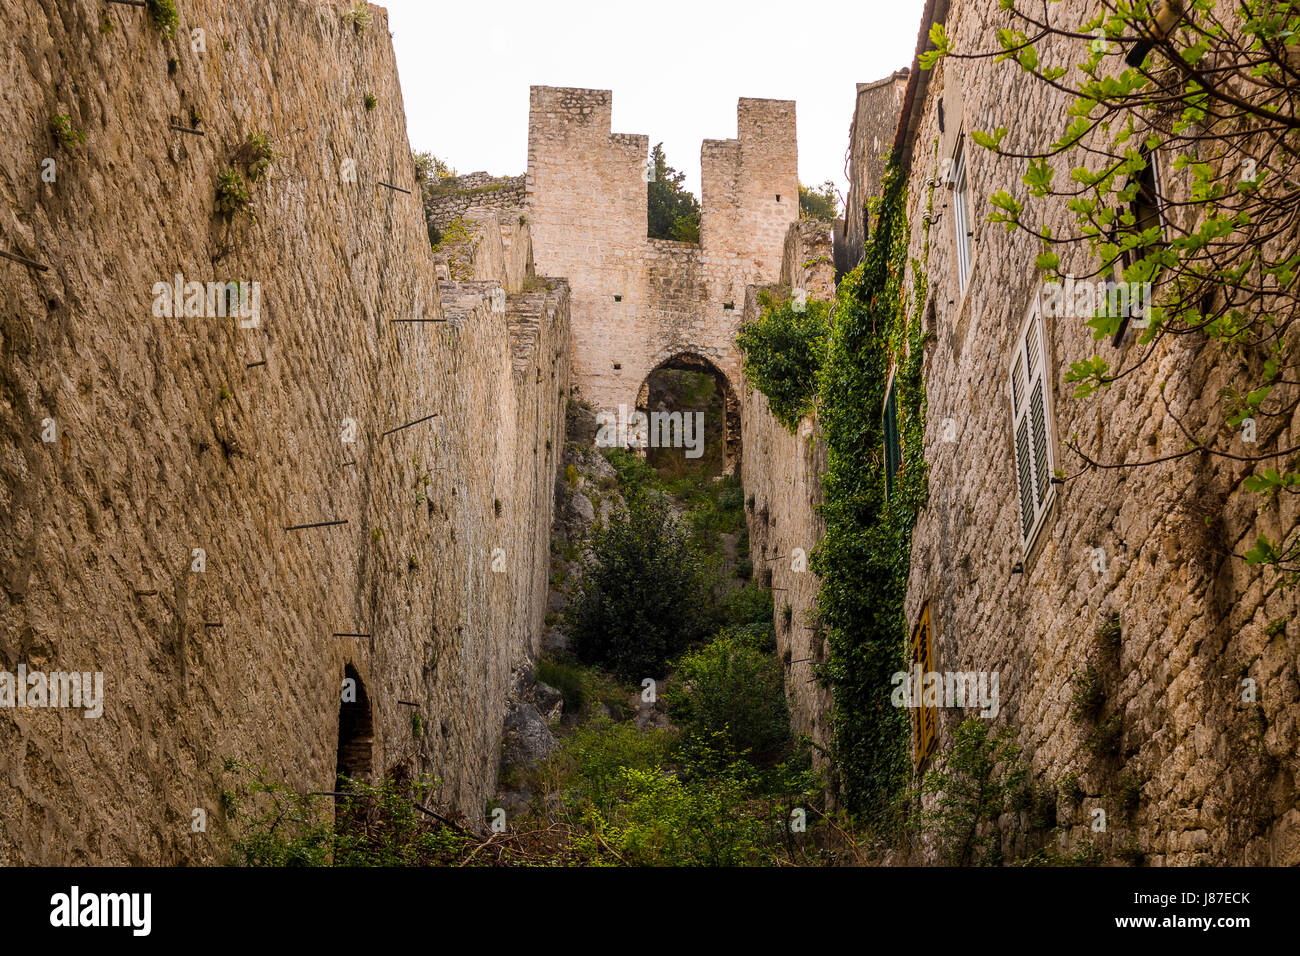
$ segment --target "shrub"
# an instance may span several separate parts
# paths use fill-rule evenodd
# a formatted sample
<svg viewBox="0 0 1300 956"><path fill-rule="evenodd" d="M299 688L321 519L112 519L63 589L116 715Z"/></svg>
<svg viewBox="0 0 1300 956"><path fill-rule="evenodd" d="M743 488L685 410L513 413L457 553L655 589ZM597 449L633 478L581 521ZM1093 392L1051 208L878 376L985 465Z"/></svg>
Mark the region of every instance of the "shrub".
<svg viewBox="0 0 1300 956"><path fill-rule="evenodd" d="M364 106L367 111L371 111L375 109L377 104L377 100L373 93L367 92L364 96L363 100Z"/></svg>
<svg viewBox="0 0 1300 956"><path fill-rule="evenodd" d="M670 712L687 730L724 732L727 742L735 752L750 752L756 760L769 761L790 744L789 716L785 700L782 667L773 656L756 649L750 634L732 632L721 635L706 646L683 656L677 664L678 680L664 694Z"/></svg>
<svg viewBox="0 0 1300 956"><path fill-rule="evenodd" d="M457 217L440 230L430 224L430 237L434 254L447 254L450 278L455 281L472 280L474 267L473 256L476 239L476 234L470 222L462 217Z"/></svg>
<svg viewBox="0 0 1300 956"><path fill-rule="evenodd" d="M951 865L994 864L1001 862L1001 833L996 823L1017 794L1023 792L1027 771L1021 763L1013 732L1006 728L994 734L987 719L969 717L953 730L953 748L946 754L942 767L928 771L922 781L921 794L935 798L932 808L919 811L915 819L923 831L932 833L938 838L945 861Z"/></svg>
<svg viewBox="0 0 1300 956"><path fill-rule="evenodd" d="M257 184L263 177L276 156L267 134L262 131L254 131L249 133L245 141L236 152L236 162L243 167L250 184Z"/></svg>
<svg viewBox="0 0 1300 956"><path fill-rule="evenodd" d="M590 705L602 703L615 717L620 718L631 712L627 702L629 691L611 678L597 671L566 661L549 658L542 658L536 662L535 675L537 680L559 690L563 698L564 713L572 715L580 713Z"/></svg>
<svg viewBox="0 0 1300 956"><path fill-rule="evenodd" d="M178 12L174 0L145 0L145 4L152 23L157 28L165 35L169 36L173 35L178 24Z"/></svg>
<svg viewBox="0 0 1300 956"><path fill-rule="evenodd" d="M372 18L367 3L362 0L353 4L351 9L343 13L341 18L344 23L353 27L355 34L364 34L371 24Z"/></svg>
<svg viewBox="0 0 1300 956"><path fill-rule="evenodd" d="M86 141L86 136L84 132L76 129L72 126L71 116L60 114L52 118L50 125L51 131L59 145L65 148L70 148Z"/></svg>
<svg viewBox="0 0 1300 956"><path fill-rule="evenodd" d="M1077 724L1096 719L1105 703L1105 692L1102 674L1091 664L1083 670L1074 672L1071 677L1074 688L1071 698L1071 717Z"/></svg>
<svg viewBox="0 0 1300 956"><path fill-rule="evenodd" d="M667 662L707 633L704 578L701 559L660 494L630 495L625 508L612 515L607 526L593 525L587 563L578 590L564 613L578 659L606 668L622 678L637 680L662 673Z"/></svg>
<svg viewBox="0 0 1300 956"><path fill-rule="evenodd" d="M668 757L673 739L671 731L641 731L633 723L619 723L603 718L595 720L563 739L557 751L549 758L542 771L555 789L562 790L566 804L575 807L585 801L598 809L607 810L614 806L625 787L623 771L657 769Z"/></svg>
<svg viewBox="0 0 1300 956"><path fill-rule="evenodd" d="M1059 792L1064 799L1076 806L1080 804L1085 794L1076 773L1072 772L1063 776L1058 786Z"/></svg>
<svg viewBox="0 0 1300 956"><path fill-rule="evenodd" d="M251 204L251 193L242 174L233 168L228 167L218 175L216 190L216 212L228 218L240 212L248 211Z"/></svg>
<svg viewBox="0 0 1300 956"><path fill-rule="evenodd" d="M284 784L268 780L265 770L227 759L225 772L236 776L231 789L222 790L222 807L238 833L231 847L236 864L252 866L424 866L453 861L470 838L433 822L416 808L436 786L437 781L424 775L413 783L387 779L371 784L360 781L347 781L347 796L338 798L337 804L327 795L301 794Z"/></svg>
<svg viewBox="0 0 1300 956"><path fill-rule="evenodd" d="M744 371L749 380L767 397L774 416L793 433L801 419L812 410L817 391L817 379L825 354L829 325L830 302L807 300L803 311L796 311L792 300L776 301L769 292L758 293L763 310L759 318L742 329L736 343L744 355Z"/></svg>
<svg viewBox="0 0 1300 956"><path fill-rule="evenodd" d="M650 490L662 490L662 485L658 473L640 457L634 453L625 449L616 447L603 447L602 453L614 468L620 485L626 494L634 495Z"/></svg>
<svg viewBox="0 0 1300 956"><path fill-rule="evenodd" d="M763 863L768 856L763 843L773 824L745 804L753 782L744 775L745 765L741 764L734 773L716 777L707 784L688 784L676 776L656 770L622 770L624 802L615 818L603 826L599 839L614 850L625 864L637 866L733 866Z"/></svg>
<svg viewBox="0 0 1300 956"><path fill-rule="evenodd" d="M1119 715L1113 715L1107 720L1093 728L1086 739L1085 748L1096 757L1111 756L1118 754L1122 738L1122 722Z"/></svg>
<svg viewBox="0 0 1300 956"><path fill-rule="evenodd" d="M764 624L770 626L774 616L773 592L764 588L756 582L750 582L743 587L736 589L727 600L723 613L727 624L735 625Z"/></svg>

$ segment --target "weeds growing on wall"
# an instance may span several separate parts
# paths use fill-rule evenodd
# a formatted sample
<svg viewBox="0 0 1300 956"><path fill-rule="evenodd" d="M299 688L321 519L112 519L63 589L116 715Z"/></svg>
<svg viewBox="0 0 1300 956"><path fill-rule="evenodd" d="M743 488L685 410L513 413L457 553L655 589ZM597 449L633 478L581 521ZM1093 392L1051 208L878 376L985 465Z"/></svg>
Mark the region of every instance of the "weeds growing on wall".
<svg viewBox="0 0 1300 956"><path fill-rule="evenodd" d="M907 624L903 607L914 523L927 493L927 466L923 456L925 401L922 368L924 282L919 263L912 263L913 287L908 289L906 252L910 233L905 216L905 181L896 164L890 164L882 193L871 212L879 221L862 263L838 286L825 362L820 373L818 415L828 448L828 465L824 480L825 539L814 555L813 567L823 580L818 603L831 654L818 675L833 689L834 753L840 789L848 809L862 817L879 817L906 787L909 772L908 713L890 704L891 674L906 669ZM891 495L886 495L883 412L891 370L895 381L902 460Z"/></svg>
<svg viewBox="0 0 1300 956"><path fill-rule="evenodd" d="M178 11L174 0L145 0L145 5L151 21L155 27L166 36L173 36L179 22Z"/></svg>

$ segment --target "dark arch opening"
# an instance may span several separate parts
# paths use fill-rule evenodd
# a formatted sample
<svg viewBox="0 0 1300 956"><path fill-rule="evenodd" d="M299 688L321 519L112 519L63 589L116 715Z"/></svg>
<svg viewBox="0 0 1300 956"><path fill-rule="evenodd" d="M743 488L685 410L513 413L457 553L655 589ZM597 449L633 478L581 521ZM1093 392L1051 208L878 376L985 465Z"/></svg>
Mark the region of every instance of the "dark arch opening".
<svg viewBox="0 0 1300 956"><path fill-rule="evenodd" d="M346 789L346 777L355 780L368 780L372 769L374 736L371 706L363 681L353 665L345 665L344 679L354 681L355 699L349 700L346 691L340 705L338 727L337 771L336 790Z"/></svg>
<svg viewBox="0 0 1300 956"><path fill-rule="evenodd" d="M684 448L646 448L644 452L647 462L660 470L676 474L701 472L711 477L734 474L740 462L741 443L739 403L727 378L710 359L693 352L681 352L660 363L647 375L638 392L636 409L649 417L659 413L704 414L703 453L697 461L687 457ZM653 436L657 431L652 422L650 430Z"/></svg>

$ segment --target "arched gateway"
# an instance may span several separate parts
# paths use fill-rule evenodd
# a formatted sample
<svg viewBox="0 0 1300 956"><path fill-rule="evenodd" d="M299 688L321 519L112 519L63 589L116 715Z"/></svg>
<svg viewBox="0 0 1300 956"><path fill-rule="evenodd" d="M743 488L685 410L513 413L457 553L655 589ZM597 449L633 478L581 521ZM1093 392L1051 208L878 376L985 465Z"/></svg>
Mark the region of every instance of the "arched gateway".
<svg viewBox="0 0 1300 956"><path fill-rule="evenodd" d="M741 359L735 341L748 287L778 281L788 226L799 217L795 109L791 101L740 99L737 114L737 138L704 141L701 151L701 240L699 244L647 238L646 162L651 142L647 136L611 133L612 95L609 91L532 87L530 105L529 150L525 205L539 275L566 276L570 285L573 379L578 392L600 413L625 416L631 410L648 411L650 376L658 369L683 368L712 374L727 397L727 460L733 469L739 460Z"/></svg>

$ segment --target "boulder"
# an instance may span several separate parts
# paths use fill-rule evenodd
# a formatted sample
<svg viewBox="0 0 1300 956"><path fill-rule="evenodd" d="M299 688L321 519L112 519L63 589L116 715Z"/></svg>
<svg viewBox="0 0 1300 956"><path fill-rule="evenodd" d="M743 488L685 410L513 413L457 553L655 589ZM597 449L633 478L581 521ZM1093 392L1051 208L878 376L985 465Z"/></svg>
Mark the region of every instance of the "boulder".
<svg viewBox="0 0 1300 956"><path fill-rule="evenodd" d="M507 762L515 766L532 768L545 759L556 749L557 743L546 721L532 703L521 703L512 706L507 715L505 725L504 753Z"/></svg>
<svg viewBox="0 0 1300 956"><path fill-rule="evenodd" d="M561 691L543 682L539 681L532 686L530 696L531 702L549 725L560 717L563 707L563 696Z"/></svg>

